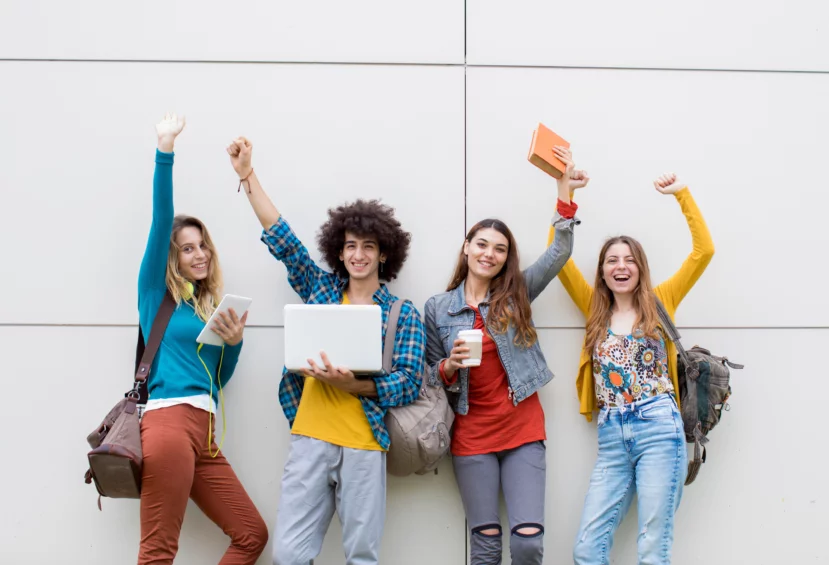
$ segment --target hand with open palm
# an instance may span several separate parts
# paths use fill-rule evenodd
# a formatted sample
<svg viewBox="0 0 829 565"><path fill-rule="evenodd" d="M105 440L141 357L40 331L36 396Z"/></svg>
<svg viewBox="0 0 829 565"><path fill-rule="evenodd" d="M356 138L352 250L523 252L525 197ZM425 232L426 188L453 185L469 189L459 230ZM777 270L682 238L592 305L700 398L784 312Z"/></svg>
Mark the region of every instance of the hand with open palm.
<svg viewBox="0 0 829 565"><path fill-rule="evenodd" d="M174 149L174 143L176 138L181 132L185 126L186 120L184 116L179 117L176 113L171 114L168 112L160 122L156 125L156 129L158 137L158 149L163 152L168 153L172 153Z"/></svg>

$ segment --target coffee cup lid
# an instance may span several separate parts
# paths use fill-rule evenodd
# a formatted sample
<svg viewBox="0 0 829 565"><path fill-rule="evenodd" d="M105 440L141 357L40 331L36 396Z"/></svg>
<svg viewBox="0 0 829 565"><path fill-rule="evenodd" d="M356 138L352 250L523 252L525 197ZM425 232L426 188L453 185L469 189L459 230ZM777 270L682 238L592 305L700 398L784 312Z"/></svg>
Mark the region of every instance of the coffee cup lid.
<svg viewBox="0 0 829 565"><path fill-rule="evenodd" d="M482 330L478 329L474 329L470 330L463 330L458 332L458 336L460 337L467 336L471 337L472 336L482 336L483 334Z"/></svg>

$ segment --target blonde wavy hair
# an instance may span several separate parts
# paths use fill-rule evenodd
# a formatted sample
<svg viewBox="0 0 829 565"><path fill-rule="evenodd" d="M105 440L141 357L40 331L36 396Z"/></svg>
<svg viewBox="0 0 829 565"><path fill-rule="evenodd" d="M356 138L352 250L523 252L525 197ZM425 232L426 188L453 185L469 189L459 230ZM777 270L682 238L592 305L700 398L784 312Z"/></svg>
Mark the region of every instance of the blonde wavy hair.
<svg viewBox="0 0 829 565"><path fill-rule="evenodd" d="M223 279L218 257L216 250L209 233L203 222L193 216L179 215L174 218L170 241L166 277L166 285L176 303L180 304L182 300L191 301L195 311L200 319L206 322L215 309L219 302L223 285ZM179 248L176 242L177 235L185 227L194 227L200 230L205 245L210 254L210 258L207 277L196 284L184 278L179 270Z"/></svg>

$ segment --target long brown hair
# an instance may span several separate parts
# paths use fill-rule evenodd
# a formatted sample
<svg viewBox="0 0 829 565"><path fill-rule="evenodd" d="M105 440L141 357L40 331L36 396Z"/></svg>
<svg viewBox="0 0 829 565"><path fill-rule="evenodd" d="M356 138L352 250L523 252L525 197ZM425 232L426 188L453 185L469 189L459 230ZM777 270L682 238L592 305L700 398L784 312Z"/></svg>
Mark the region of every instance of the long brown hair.
<svg viewBox="0 0 829 565"><path fill-rule="evenodd" d="M615 244L626 244L630 249L635 263L639 271L639 283L633 294L633 304L637 311L637 317L633 327L651 337L657 337L658 316L647 257L641 244L632 237L622 235L607 240L601 250L599 257L591 305L587 322L584 347L589 351L598 343L604 339L611 317L614 297L603 277L603 267L608 249Z"/></svg>
<svg viewBox="0 0 829 565"><path fill-rule="evenodd" d="M465 243L470 243L479 230L490 228L496 230L507 238L508 242L507 258L501 270L490 282L490 315L488 325L489 329L498 333L505 333L510 323L516 328L515 344L527 348L533 345L537 340L537 333L531 322L531 308L524 278L519 266L519 255L516 242L509 228L498 219L485 219L472 226L465 239ZM454 274L446 290L453 290L466 280L468 273L468 260L462 244Z"/></svg>
<svg viewBox="0 0 829 565"><path fill-rule="evenodd" d="M222 273L217 253L209 233L203 222L193 216L178 215L174 219L170 242L166 275L166 284L177 305L183 300L192 300L193 307L200 319L206 322L215 309L220 299L223 285ZM194 227L200 230L205 245L210 253L210 258L207 278L194 284L183 277L178 269L179 259L179 248L176 242L177 235L184 227Z"/></svg>

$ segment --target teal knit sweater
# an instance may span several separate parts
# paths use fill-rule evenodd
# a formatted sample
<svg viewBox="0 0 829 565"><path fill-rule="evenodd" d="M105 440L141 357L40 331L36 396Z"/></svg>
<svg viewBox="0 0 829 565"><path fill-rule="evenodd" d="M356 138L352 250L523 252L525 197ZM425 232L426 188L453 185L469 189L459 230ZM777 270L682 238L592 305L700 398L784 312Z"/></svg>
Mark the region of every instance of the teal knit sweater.
<svg viewBox="0 0 829 565"><path fill-rule="evenodd" d="M196 315L193 305L183 300L175 311L166 330L151 370L148 386L149 400L176 398L209 394L211 390L210 377L199 359L200 354L213 378L213 399L220 380L223 387L232 377L242 346L241 342L235 346L225 346L219 375L219 363L223 347L204 345L198 355L196 338L206 324ZM139 320L145 340L149 338L152 324L166 291L166 268L174 215L172 174L174 155L156 150L153 189L153 218L147 245L140 269L138 284L138 298Z"/></svg>

